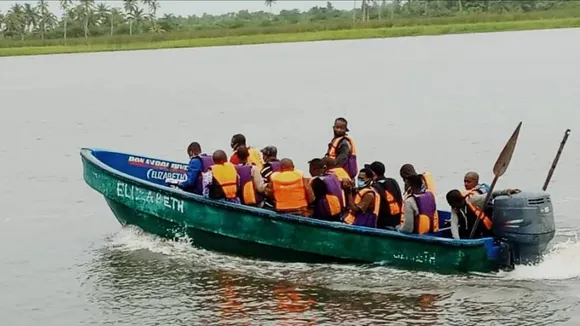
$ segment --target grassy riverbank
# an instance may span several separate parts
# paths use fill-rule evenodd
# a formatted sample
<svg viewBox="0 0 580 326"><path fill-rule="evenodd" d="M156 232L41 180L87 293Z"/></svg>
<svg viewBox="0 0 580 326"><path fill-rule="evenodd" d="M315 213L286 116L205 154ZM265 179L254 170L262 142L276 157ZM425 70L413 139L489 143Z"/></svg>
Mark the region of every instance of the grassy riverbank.
<svg viewBox="0 0 580 326"><path fill-rule="evenodd" d="M73 53L158 49L198 47L257 44L333 40L382 38L427 35L434 35L491 32L547 29L580 27L580 16L570 18L562 18L493 22L442 24L443 25L426 25L354 29L328 30L308 32L303 32L212 37L152 41L148 42L139 42L140 37L135 37L134 43L124 39L122 43L92 43L88 38L86 44L63 45L59 44L54 45L30 46L0 47L0 56L14 56Z"/></svg>

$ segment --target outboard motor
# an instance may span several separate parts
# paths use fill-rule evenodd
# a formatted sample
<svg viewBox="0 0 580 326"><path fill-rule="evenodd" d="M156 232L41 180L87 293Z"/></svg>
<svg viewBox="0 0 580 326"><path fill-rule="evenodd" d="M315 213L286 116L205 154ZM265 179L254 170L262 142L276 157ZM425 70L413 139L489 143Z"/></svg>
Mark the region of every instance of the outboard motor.
<svg viewBox="0 0 580 326"><path fill-rule="evenodd" d="M523 192L510 196L502 196L496 197L493 201L493 231L496 237L507 242L512 253L513 263L518 264L526 264L535 263L541 260L542 255L555 234L555 225L553 209L549 193L543 192Z"/></svg>

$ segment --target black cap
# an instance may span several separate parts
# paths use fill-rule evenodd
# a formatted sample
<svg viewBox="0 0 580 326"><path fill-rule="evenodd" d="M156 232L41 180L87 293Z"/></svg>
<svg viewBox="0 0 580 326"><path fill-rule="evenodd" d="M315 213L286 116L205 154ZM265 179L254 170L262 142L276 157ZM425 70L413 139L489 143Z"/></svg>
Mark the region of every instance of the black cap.
<svg viewBox="0 0 580 326"><path fill-rule="evenodd" d="M272 157L276 157L277 155L277 148L274 146L270 146L272 145L268 146L267 146L260 150L263 155L266 155Z"/></svg>
<svg viewBox="0 0 580 326"><path fill-rule="evenodd" d="M364 167L369 169L373 171L376 175L381 176L382 176L385 174L386 170L384 164L378 161L374 161L373 163L369 164L365 164Z"/></svg>

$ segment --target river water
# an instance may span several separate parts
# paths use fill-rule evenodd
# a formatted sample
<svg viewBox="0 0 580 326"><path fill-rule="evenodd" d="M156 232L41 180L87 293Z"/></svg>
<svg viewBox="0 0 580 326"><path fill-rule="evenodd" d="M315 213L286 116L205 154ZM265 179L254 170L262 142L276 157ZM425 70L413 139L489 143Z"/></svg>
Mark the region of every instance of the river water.
<svg viewBox="0 0 580 326"><path fill-rule="evenodd" d="M2 325L264 325L571 325L580 324L580 288L579 195L574 191L580 165L580 139L575 132L579 125L580 85L576 60L580 57L580 29L563 30L211 48L6 58L0 58L0 97L3 106L0 127L0 316ZM192 140L200 141L204 150L227 149L232 134L243 132L252 146L277 145L281 156L292 157L299 168L306 168L306 160L324 154L334 117L348 117L351 134L357 140L360 164L376 159L384 161L389 174L397 176L400 165L409 162L434 174L440 196L453 187L461 187L464 172L474 169L490 183L494 161L519 121L524 121L513 161L497 186L539 190L566 128L573 130L549 189L555 206L558 233L543 263L489 276L452 276L402 271L380 266L308 265L255 261L192 248L185 242L166 242L132 228L121 229L101 197L83 182L79 151L80 147L99 147L186 162L185 148ZM438 201L446 209L444 197Z"/></svg>

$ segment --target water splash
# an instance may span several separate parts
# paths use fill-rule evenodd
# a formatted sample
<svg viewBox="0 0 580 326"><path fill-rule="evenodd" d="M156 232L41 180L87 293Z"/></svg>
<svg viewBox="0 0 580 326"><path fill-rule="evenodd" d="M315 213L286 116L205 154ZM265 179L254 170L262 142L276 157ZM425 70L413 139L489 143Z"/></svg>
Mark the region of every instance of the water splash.
<svg viewBox="0 0 580 326"><path fill-rule="evenodd" d="M497 273L506 279L517 280L564 280L580 278L580 242L577 234L575 237L567 239L566 241L555 244L553 248L544 256L544 260L540 263L536 265L522 266L517 266L512 272L506 273Z"/></svg>
<svg viewBox="0 0 580 326"><path fill-rule="evenodd" d="M504 280L526 281L531 280L563 280L580 278L580 241L577 231L573 234L566 234L567 240L557 243L553 247L545 256L543 261L537 265L525 266L517 266L513 271L482 275L475 273L470 276L456 276L442 275L426 272L413 272L395 269L378 265L362 265L286 263L256 260L213 252L191 246L191 240L186 236L180 238L176 241L164 239L160 237L146 233L137 227L127 226L113 236L110 240L108 247L113 250L130 251L144 250L166 256L172 259L182 259L189 262L195 262L196 267L204 269L218 269L265 279L293 281L299 283L324 285L337 289L345 287L370 289L385 288L394 279L400 284L408 280L410 286L416 279L431 280L434 284L446 278L454 278L456 282L479 282L473 278L496 279L492 282Z"/></svg>

